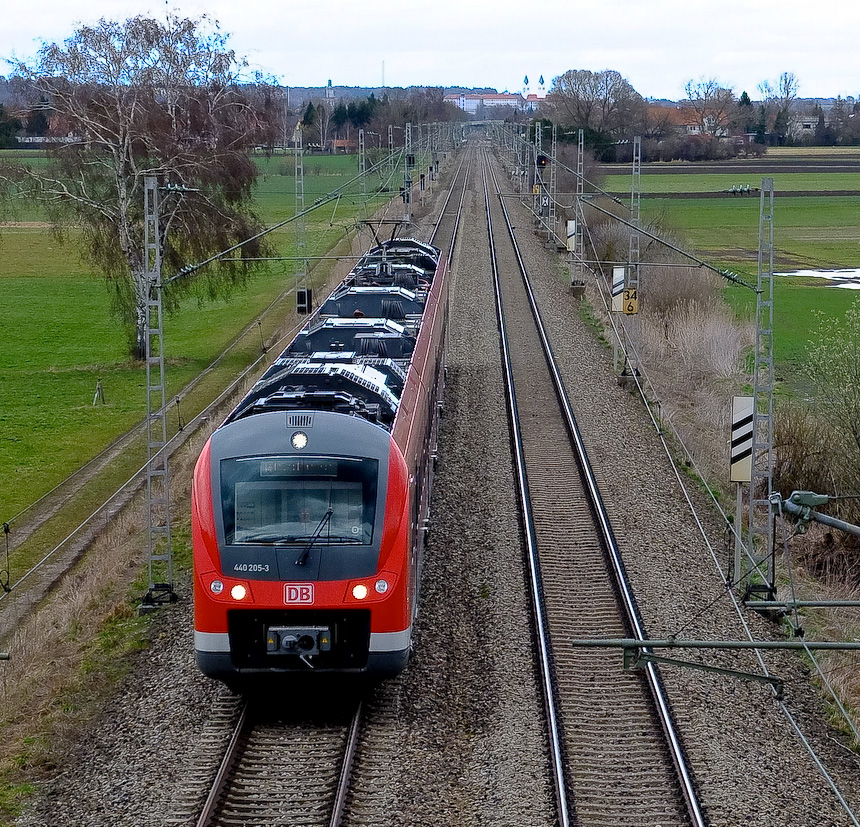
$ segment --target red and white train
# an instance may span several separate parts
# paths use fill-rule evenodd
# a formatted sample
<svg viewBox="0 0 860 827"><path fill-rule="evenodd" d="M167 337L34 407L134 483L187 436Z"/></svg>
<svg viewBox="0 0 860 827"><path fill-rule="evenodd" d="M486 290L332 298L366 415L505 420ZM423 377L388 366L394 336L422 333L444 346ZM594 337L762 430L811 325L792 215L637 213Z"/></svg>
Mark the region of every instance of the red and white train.
<svg viewBox="0 0 860 827"><path fill-rule="evenodd" d="M437 248L410 238L390 238L370 250L207 442L195 468L192 499L194 578L194 634L196 658L203 673L236 686L253 676L280 673L347 673L384 677L400 672L408 660L417 601L442 383L448 290L446 266Z"/></svg>

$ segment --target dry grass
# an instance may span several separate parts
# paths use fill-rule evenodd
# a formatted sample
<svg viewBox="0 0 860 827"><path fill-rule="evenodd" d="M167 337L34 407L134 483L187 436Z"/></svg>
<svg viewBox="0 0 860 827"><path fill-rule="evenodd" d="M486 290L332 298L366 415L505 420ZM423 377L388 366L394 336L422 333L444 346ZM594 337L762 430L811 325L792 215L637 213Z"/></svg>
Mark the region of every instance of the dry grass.
<svg viewBox="0 0 860 827"><path fill-rule="evenodd" d="M715 298L702 301L694 300L678 304L671 313L642 313L640 321L641 346L646 362L654 366L675 362L670 369L682 383L682 389L687 393L693 388L713 380L729 379L739 376L742 356L752 340L753 333L750 329L740 328L727 307Z"/></svg>
<svg viewBox="0 0 860 827"><path fill-rule="evenodd" d="M663 265L650 263L656 257L649 254L649 264L640 270L640 310L636 317L615 316L615 323L623 325L636 350L631 360L645 376L648 392L659 407L660 416L678 432L712 489L728 491L729 481L728 443L730 430L731 397L740 393L749 378L744 371L745 354L754 342L754 328L748 323L739 322L722 299L720 278L699 268L679 266L668 255ZM599 250L618 257L623 249L625 258L629 240L627 228L603 226L598 234ZM602 306L602 301L592 294L596 306Z"/></svg>
<svg viewBox="0 0 860 827"><path fill-rule="evenodd" d="M48 771L70 742L77 728L97 711L107 690L114 686L133 665L129 655L145 645L149 620L137 616L136 603L146 590L145 565L147 552L145 504L140 495L108 526L77 566L65 576L50 597L12 634L8 642L10 660L0 668L4 737L0 743L0 770L7 780L15 770L39 773ZM187 513L187 491L191 465L207 434L196 434L173 464L172 513ZM187 533L187 520L176 525L174 549L179 572L187 571L189 551L180 538Z"/></svg>
<svg viewBox="0 0 860 827"><path fill-rule="evenodd" d="M798 599L819 599L860 600L860 586L845 584L842 565L832 569L829 564L835 557L821 552L834 547L834 540L829 531L818 525L813 525L807 534L791 539L790 545L795 571L795 592ZM831 695L830 688L836 694L855 729L860 731L860 651L820 651L814 653L816 662L823 675L823 680L812 663L813 681L818 685L830 713L831 723L848 737L853 750L860 752L860 744ZM800 620L808 639L821 640L844 640L855 641L860 639L860 608L807 609L801 610ZM779 599L791 599L792 592L784 585L779 590ZM818 560L813 565L819 569L815 577L809 573L809 565L814 560Z"/></svg>

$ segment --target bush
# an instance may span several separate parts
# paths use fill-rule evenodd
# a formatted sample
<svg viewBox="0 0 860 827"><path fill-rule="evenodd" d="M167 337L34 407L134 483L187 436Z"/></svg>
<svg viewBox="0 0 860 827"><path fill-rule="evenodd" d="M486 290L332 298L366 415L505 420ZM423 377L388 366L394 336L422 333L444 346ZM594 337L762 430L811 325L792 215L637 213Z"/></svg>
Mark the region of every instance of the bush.
<svg viewBox="0 0 860 827"><path fill-rule="evenodd" d="M665 316L676 308L685 306L695 302L708 303L718 298L721 286L718 275L698 267L674 267L648 267L647 272L647 290L642 291L641 306L649 312Z"/></svg>
<svg viewBox="0 0 860 827"><path fill-rule="evenodd" d="M754 333L749 323L739 322L722 297L723 280L709 270L687 266L677 253L659 245L643 247L642 257L650 262L640 268L640 313L626 326L636 348L635 361L644 367L659 403L662 418L671 422L695 457L706 478L728 484L728 463L726 440L730 425L731 396L738 394L748 378L743 371L744 354L753 345ZM597 257L608 265L612 262L627 262L630 230L621 224L607 222L588 225ZM648 229L666 239L667 234L652 226Z"/></svg>
<svg viewBox="0 0 860 827"><path fill-rule="evenodd" d="M832 491L836 487L827 446L832 443L833 433L824 420L813 412L807 402L798 400L789 400L781 403L775 413L774 424L774 488L787 498L794 490Z"/></svg>

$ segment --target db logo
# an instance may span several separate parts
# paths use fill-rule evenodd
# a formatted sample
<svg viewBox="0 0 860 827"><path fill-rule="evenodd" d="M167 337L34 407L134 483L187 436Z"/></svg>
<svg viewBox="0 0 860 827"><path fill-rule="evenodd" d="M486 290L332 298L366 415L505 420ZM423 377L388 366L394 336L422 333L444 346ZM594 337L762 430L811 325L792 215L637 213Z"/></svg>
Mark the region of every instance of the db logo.
<svg viewBox="0 0 860 827"><path fill-rule="evenodd" d="M295 603L304 604L312 604L314 601L314 589L313 584L305 583L300 584L285 584L285 592L284 599L287 604Z"/></svg>

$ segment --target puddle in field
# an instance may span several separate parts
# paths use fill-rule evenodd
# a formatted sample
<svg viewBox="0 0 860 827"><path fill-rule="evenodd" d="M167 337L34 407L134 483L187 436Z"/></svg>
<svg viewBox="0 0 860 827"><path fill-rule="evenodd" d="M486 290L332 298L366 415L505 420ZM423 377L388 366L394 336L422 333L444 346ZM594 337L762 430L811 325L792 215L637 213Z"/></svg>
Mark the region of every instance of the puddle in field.
<svg viewBox="0 0 860 827"><path fill-rule="evenodd" d="M832 286L860 290L860 268L855 269L827 270L801 270L792 272L780 273L775 273L775 275L784 276L801 276L819 278L825 279L832 282Z"/></svg>

